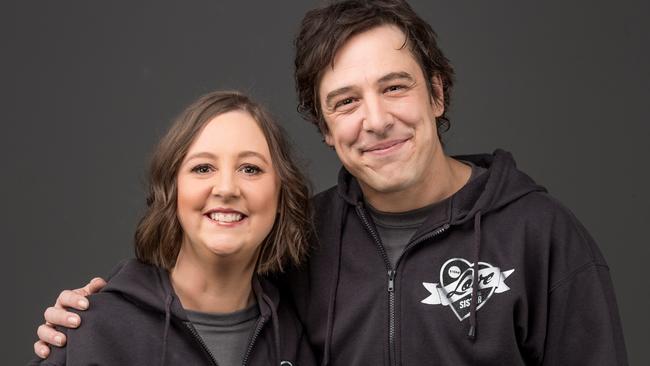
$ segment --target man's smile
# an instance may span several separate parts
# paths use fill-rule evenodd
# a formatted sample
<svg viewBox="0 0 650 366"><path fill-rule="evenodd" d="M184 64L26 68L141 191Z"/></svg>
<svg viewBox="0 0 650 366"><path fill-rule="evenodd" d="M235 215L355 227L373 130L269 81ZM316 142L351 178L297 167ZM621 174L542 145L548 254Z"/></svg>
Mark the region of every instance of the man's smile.
<svg viewBox="0 0 650 366"><path fill-rule="evenodd" d="M379 143L368 146L360 149L362 154L370 154L370 156L382 157L393 153L402 148L404 144L412 138L410 136L409 138L395 139L383 141Z"/></svg>

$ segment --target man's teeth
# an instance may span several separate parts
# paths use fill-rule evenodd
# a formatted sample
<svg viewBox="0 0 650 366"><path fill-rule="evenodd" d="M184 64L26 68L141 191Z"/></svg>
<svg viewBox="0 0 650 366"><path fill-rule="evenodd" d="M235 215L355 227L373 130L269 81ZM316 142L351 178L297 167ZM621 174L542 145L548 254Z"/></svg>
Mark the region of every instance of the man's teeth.
<svg viewBox="0 0 650 366"><path fill-rule="evenodd" d="M243 216L242 214L236 213L222 213L214 212L210 214L210 218L215 221L224 222L234 222L241 221Z"/></svg>

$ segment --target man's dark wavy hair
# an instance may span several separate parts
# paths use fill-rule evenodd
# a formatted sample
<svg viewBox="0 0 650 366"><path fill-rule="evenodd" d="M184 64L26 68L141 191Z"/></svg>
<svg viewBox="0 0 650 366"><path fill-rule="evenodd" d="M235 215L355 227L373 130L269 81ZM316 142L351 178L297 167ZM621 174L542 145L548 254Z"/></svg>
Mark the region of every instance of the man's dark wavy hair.
<svg viewBox="0 0 650 366"><path fill-rule="evenodd" d="M324 69L331 64L338 50L353 36L373 28L384 25L395 25L406 35L403 47L407 46L425 75L429 94L433 96L435 101L444 101L444 112L436 121L439 133L448 130L450 123L447 115L454 78L453 68L437 44L435 33L429 24L417 15L406 1L396 0L349 0L335 3L309 11L303 19L295 43L295 79L298 98L298 111L304 118L318 127L321 133L327 133L327 126L322 116L319 100L318 90ZM437 75L442 83L442 96L433 86L431 81Z"/></svg>

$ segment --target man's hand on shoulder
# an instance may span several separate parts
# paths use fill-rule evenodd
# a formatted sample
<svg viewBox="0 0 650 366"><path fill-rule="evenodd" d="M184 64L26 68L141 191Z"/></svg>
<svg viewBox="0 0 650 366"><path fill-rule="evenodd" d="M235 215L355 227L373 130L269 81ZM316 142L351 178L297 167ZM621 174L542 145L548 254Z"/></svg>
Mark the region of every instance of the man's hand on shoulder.
<svg viewBox="0 0 650 366"><path fill-rule="evenodd" d="M64 334L55 330L54 326L62 326L68 328L77 328L81 323L81 319L77 314L69 312L65 309L71 308L79 310L87 310L89 303L86 296L97 292L105 286L106 282L101 278L93 278L85 287L72 290L65 290L61 292L53 306L47 308L44 313L45 323L38 327L37 332L39 340L34 343L34 351L36 355L42 358L48 357L50 350L49 345L61 347L66 344L66 339Z"/></svg>

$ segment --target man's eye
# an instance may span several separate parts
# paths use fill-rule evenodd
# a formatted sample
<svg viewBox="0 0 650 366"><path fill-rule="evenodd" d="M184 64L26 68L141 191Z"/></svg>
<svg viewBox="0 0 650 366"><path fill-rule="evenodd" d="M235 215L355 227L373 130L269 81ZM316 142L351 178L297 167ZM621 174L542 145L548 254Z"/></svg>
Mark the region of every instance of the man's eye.
<svg viewBox="0 0 650 366"><path fill-rule="evenodd" d="M343 99L336 103L335 108L336 108L348 105L353 103L354 102L354 98L350 97L348 98Z"/></svg>
<svg viewBox="0 0 650 366"><path fill-rule="evenodd" d="M402 90L404 87L401 85L391 85L385 90L389 92Z"/></svg>
<svg viewBox="0 0 650 366"><path fill-rule="evenodd" d="M194 167L193 167L191 171L197 173L201 174L205 174L209 173L214 169L209 165L205 164L201 164Z"/></svg>
<svg viewBox="0 0 650 366"><path fill-rule="evenodd" d="M255 175L261 173L262 171L260 168L254 165L246 165L240 168L240 170L245 174L250 175Z"/></svg>

